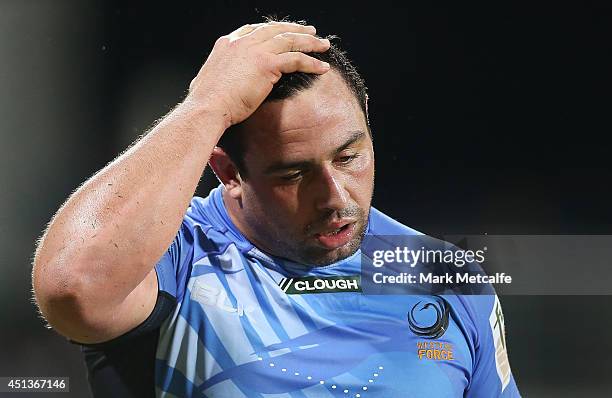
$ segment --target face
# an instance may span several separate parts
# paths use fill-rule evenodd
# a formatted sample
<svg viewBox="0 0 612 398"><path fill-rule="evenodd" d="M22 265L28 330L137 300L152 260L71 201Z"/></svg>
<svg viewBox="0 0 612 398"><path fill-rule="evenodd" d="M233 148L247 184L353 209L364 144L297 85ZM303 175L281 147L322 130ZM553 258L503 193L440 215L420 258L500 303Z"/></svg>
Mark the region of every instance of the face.
<svg viewBox="0 0 612 398"><path fill-rule="evenodd" d="M352 255L358 249L366 229L374 183L374 154L364 115L355 96L351 93L339 74L331 71L319 77L312 87L288 99L264 104L244 123L243 135L246 145L245 164L249 178L240 182L240 205L232 215L242 232L259 248L274 255L312 266L326 265Z"/></svg>

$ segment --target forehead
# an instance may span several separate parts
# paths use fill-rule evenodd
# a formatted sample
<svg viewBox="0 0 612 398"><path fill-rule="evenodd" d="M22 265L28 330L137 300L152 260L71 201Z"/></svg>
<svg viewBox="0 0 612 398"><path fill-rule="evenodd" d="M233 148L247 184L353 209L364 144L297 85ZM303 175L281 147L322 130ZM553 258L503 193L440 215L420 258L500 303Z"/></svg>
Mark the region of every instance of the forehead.
<svg viewBox="0 0 612 398"><path fill-rule="evenodd" d="M250 162L281 157L307 155L316 156L316 150L328 150L343 142L357 130L366 131L367 127L365 118L357 99L337 72L332 70L318 78L310 88L302 91L288 99L265 103L248 119L243 123L244 131L243 137L246 141L245 161Z"/></svg>

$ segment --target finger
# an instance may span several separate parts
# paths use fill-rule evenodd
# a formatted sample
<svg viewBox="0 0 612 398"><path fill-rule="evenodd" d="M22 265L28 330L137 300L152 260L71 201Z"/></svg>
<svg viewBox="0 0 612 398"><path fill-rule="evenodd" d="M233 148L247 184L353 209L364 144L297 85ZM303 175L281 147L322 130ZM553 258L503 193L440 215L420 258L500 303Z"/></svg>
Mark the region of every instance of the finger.
<svg viewBox="0 0 612 398"><path fill-rule="evenodd" d="M323 52L328 50L330 46L329 40L318 38L309 34L285 32L275 36L271 39L264 42L260 45L267 51L277 54L296 51L303 52Z"/></svg>
<svg viewBox="0 0 612 398"><path fill-rule="evenodd" d="M277 67L280 72L285 74L287 73L300 72L322 74L327 72L330 68L329 64L307 55L301 52L286 52L276 56L277 62Z"/></svg>
<svg viewBox="0 0 612 398"><path fill-rule="evenodd" d="M274 23L268 23L258 27L245 36L256 41L265 41L276 36L277 35L286 32L308 34L312 35L316 34L316 27L309 25L303 25L294 23L282 22L276 22Z"/></svg>
<svg viewBox="0 0 612 398"><path fill-rule="evenodd" d="M250 33L259 27L260 27L266 24L264 23L259 23L255 24L247 24L242 26L234 31L229 35L230 39L235 39L243 36L249 33Z"/></svg>

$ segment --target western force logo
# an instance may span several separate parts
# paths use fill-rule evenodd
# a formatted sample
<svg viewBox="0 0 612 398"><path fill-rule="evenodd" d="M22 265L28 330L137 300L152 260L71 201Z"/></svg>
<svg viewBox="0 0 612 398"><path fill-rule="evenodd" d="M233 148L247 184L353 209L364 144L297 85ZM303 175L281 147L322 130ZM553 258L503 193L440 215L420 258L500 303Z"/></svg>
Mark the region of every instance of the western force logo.
<svg viewBox="0 0 612 398"><path fill-rule="evenodd" d="M417 355L420 360L424 359L433 360L446 360L451 361L455 359L454 356L453 347L450 343L442 342L424 341L422 342L417 342Z"/></svg>
<svg viewBox="0 0 612 398"><path fill-rule="evenodd" d="M361 292L360 275L353 275L351 276L342 276L320 277L313 276L292 278L284 278L280 281L279 286L286 294L300 294L323 293L357 292Z"/></svg>
<svg viewBox="0 0 612 398"><path fill-rule="evenodd" d="M445 300L438 296L434 296L430 299L421 301L414 305L408 315L408 320L409 326L412 332L421 337L431 339L435 339L441 337L447 330L449 322L449 307Z"/></svg>

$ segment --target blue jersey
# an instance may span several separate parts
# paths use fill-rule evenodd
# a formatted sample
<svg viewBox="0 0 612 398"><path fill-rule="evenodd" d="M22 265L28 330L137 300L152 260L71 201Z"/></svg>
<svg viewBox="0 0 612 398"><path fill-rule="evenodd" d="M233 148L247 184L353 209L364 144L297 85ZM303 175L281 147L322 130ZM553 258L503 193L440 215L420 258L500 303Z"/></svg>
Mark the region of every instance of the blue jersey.
<svg viewBox="0 0 612 398"><path fill-rule="evenodd" d="M155 358L155 376L156 392L159 397L260 397L273 398L336 397L519 397L508 361L501 308L496 296L367 295L359 291L355 277L360 274L361 250L348 258L327 266L310 268L268 255L251 244L232 223L224 206L221 186L212 191L207 198L194 197L174 242L156 266L160 291L176 298L176 308L161 326ZM446 313L446 322L437 333L426 335L410 325L410 311L420 306L436 306ZM366 234L389 235L416 235L420 233L403 225L372 208Z"/></svg>

